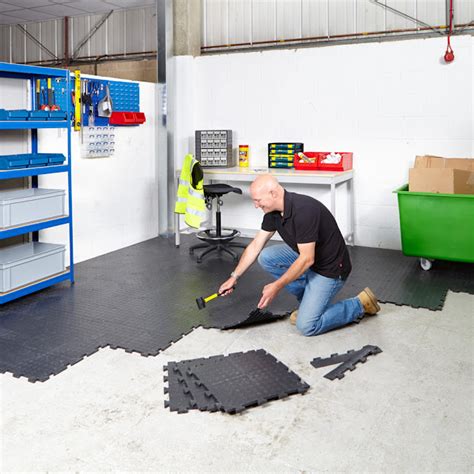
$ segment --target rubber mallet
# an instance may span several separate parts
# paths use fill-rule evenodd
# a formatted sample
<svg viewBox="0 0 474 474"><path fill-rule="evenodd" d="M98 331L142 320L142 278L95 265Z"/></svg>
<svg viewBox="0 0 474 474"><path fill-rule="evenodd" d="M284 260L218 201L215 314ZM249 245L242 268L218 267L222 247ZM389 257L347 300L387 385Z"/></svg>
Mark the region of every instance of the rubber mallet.
<svg viewBox="0 0 474 474"><path fill-rule="evenodd" d="M215 299L223 294L218 292L209 296L196 298L196 302L199 309L200 310L206 307L206 304L214 299ZM235 290L235 286L231 288Z"/></svg>

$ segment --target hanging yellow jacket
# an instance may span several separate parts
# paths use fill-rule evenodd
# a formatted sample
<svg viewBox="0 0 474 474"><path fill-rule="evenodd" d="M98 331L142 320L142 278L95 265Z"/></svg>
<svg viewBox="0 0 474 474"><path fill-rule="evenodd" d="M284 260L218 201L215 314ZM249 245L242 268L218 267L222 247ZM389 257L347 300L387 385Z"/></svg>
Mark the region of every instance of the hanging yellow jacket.
<svg viewBox="0 0 474 474"><path fill-rule="evenodd" d="M186 154L180 175L175 208L175 213L185 214L185 222L189 227L199 228L206 214L206 210L203 187L203 177L197 182L193 182L193 171L195 166L200 166L199 162L190 154Z"/></svg>

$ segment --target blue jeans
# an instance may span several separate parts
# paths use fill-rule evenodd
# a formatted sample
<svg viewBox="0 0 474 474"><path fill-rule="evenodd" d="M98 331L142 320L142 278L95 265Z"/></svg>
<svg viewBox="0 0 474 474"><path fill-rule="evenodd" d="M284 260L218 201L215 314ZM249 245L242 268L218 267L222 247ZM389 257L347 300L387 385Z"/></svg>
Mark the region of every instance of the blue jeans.
<svg viewBox="0 0 474 474"><path fill-rule="evenodd" d="M297 328L304 336L311 336L323 333L354 321L364 313L363 306L357 297L348 299L331 304L332 299L344 285L345 281L341 279L334 279L323 276L308 269L301 277L287 285L286 288L291 294L295 295L300 304L298 309ZM264 248L258 258L259 265L276 279L282 276L300 255L285 244L281 244Z"/></svg>

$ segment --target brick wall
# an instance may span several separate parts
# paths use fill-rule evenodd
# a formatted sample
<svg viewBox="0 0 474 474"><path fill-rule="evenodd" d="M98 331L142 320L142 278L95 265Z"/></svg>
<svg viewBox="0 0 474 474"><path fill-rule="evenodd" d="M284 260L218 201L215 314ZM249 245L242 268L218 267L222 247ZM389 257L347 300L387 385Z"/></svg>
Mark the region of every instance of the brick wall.
<svg viewBox="0 0 474 474"><path fill-rule="evenodd" d="M155 59L150 60L132 61L111 61L95 64L89 64L80 66L81 73L122 79L146 82L157 82L157 63ZM78 67L72 66L68 68L73 71Z"/></svg>

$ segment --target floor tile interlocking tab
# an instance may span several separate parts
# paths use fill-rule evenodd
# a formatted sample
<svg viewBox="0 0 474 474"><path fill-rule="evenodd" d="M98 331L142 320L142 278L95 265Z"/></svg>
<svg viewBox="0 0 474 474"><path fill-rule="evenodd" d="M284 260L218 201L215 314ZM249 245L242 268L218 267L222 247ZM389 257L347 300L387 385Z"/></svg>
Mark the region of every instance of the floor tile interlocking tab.
<svg viewBox="0 0 474 474"><path fill-rule="evenodd" d="M365 363L369 355L375 355L381 353L382 351L378 346L370 345L366 345L359 350L350 350L344 354L331 354L331 356L326 358L314 358L311 364L316 368L324 367L335 364L340 364L340 365L328 373L323 376L329 380L342 379L344 376L345 372L349 370L351 371L355 370L359 362Z"/></svg>

